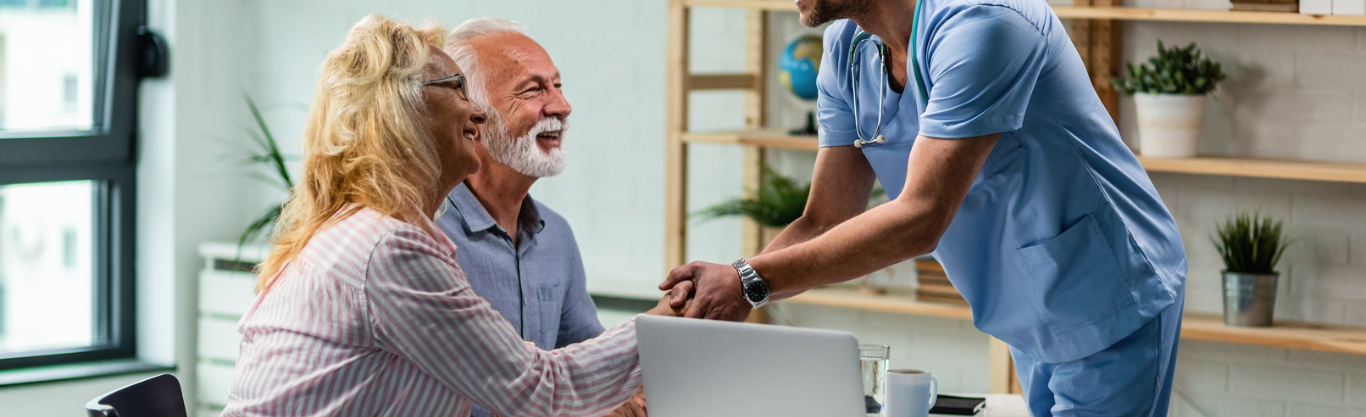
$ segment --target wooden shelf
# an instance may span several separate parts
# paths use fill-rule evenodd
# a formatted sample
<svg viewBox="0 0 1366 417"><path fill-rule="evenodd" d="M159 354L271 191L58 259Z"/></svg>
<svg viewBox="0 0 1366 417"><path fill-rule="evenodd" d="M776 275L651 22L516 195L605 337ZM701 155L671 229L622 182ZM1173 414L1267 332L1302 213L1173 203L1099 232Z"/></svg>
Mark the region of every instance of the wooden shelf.
<svg viewBox="0 0 1366 417"><path fill-rule="evenodd" d="M816 136L795 136L779 131L733 131L729 132L688 132L683 135L683 141L690 143L706 143L752 145L768 148L806 150L816 151L819 147Z"/></svg>
<svg viewBox="0 0 1366 417"><path fill-rule="evenodd" d="M1154 9L1119 7L1081 7L1053 6L1055 13L1061 18L1111 20L1158 21L1183 22L1230 23L1272 24L1352 26L1366 26L1366 16L1340 15L1313 15L1292 13L1231 11L1225 10L1166 9Z"/></svg>
<svg viewBox="0 0 1366 417"><path fill-rule="evenodd" d="M754 10L785 11L796 12L795 2L788 0L684 0L684 4L689 7L741 8Z"/></svg>
<svg viewBox="0 0 1366 417"><path fill-rule="evenodd" d="M1282 24L1303 25L1366 26L1366 16L1355 15L1314 15L1294 13L1231 11L1225 10L1175 9L1162 9L1094 6L1053 6L1054 11L1060 18L1071 19L1154 21L1219 23ZM738 8L775 11L796 11L794 3L786 0L685 0L685 4L690 7L705 7Z"/></svg>
<svg viewBox="0 0 1366 417"><path fill-rule="evenodd" d="M1268 159L1215 157L1175 158L1159 158L1139 157L1140 162L1148 172L1160 172L1282 179L1353 183L1366 183L1366 164Z"/></svg>
<svg viewBox="0 0 1366 417"><path fill-rule="evenodd" d="M1348 183L1366 183L1366 164L1274 159L1242 158L1207 156L1188 158L1156 158L1139 156L1139 161L1148 172L1156 172L1299 180ZM731 131L727 132L691 132L684 134L683 141L691 143L707 143L753 145L771 148L806 150L817 150L819 146L815 138L807 136L794 136L778 131Z"/></svg>
<svg viewBox="0 0 1366 417"><path fill-rule="evenodd" d="M963 319L971 319L971 311L967 306L939 303L921 302L914 300L914 292L909 290L893 290L885 295L870 295L859 292L856 288L840 287L828 287L811 290L782 301L789 303L829 306L907 314Z"/></svg>
<svg viewBox="0 0 1366 417"><path fill-rule="evenodd" d="M1358 327L1278 321L1274 327L1262 328L1246 328L1225 326L1221 315L1188 313L1184 317L1181 337L1185 339L1270 347L1361 355L1366 355L1366 328ZM811 290L782 302L849 308L907 314L964 319L971 319L971 312L967 307L948 304L920 302L914 300L913 292L905 290L893 291L886 295L871 295L862 293L852 288L830 287Z"/></svg>
<svg viewBox="0 0 1366 417"><path fill-rule="evenodd" d="M1366 328L1283 321L1277 321L1273 327L1261 328L1245 328L1224 326L1222 315L1189 313L1184 316L1182 331L1182 338L1189 339L1293 349L1362 355L1366 355Z"/></svg>

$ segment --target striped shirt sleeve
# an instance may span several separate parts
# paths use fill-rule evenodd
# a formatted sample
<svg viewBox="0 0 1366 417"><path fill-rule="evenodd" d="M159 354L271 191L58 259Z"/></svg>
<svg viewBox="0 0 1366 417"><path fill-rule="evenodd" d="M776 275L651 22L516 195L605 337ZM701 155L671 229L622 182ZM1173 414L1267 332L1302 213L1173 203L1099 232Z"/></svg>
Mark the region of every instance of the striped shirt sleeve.
<svg viewBox="0 0 1366 417"><path fill-rule="evenodd" d="M626 401L641 384L633 320L616 327L597 338L554 351L542 351L530 342L524 342L507 322L484 299L475 294L453 257L436 240L416 227L398 227L381 239L369 257L364 291L377 344L380 348L405 358L448 387L501 414L523 416L559 415L570 416L602 415Z"/></svg>

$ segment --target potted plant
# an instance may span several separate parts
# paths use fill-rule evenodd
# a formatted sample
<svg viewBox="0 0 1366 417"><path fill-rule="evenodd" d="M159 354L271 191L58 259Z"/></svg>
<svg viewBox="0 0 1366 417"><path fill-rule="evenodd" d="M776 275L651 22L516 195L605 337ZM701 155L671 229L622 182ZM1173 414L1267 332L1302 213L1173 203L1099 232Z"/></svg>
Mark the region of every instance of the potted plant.
<svg viewBox="0 0 1366 417"><path fill-rule="evenodd" d="M779 174L768 165L764 165L764 180L752 197L732 199L696 212L691 215L702 221L706 221L726 217L742 216L751 219L763 226L762 240L765 246L773 240L782 229L799 218L803 214L811 188L809 184L802 186L794 179Z"/></svg>
<svg viewBox="0 0 1366 417"><path fill-rule="evenodd" d="M1126 64L1129 76L1112 78L1111 82L1123 94L1134 96L1139 126L1139 153L1145 156L1160 157L1192 157L1198 153L1198 143L1208 96L1217 89L1218 84L1227 78L1220 64L1203 55L1194 43L1187 46L1167 48L1158 40L1158 55L1137 66L1132 63Z"/></svg>
<svg viewBox="0 0 1366 417"><path fill-rule="evenodd" d="M781 175L769 166L764 165L764 181L760 183L758 190L753 193L754 197L735 198L693 213L692 217L705 221L726 217L742 216L755 221L763 227L761 238L764 246L768 245L784 228L802 216L811 190L810 184L802 186L794 179ZM872 288L865 277L862 282L860 290L881 294L886 292L886 288ZM885 196L885 191L879 186L870 194L870 202Z"/></svg>
<svg viewBox="0 0 1366 417"><path fill-rule="evenodd" d="M1244 212L1230 217L1216 228L1216 234L1212 239L1226 267L1223 273L1225 325L1255 327L1271 326L1272 322L1279 274L1275 268L1286 248L1292 243L1282 233L1282 222L1263 216L1259 213L1251 214Z"/></svg>

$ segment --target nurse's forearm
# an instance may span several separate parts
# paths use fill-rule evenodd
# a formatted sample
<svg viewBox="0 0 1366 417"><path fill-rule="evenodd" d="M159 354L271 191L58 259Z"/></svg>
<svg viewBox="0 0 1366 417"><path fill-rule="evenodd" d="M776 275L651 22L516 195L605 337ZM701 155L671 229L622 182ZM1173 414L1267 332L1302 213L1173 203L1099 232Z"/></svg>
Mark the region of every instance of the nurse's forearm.
<svg viewBox="0 0 1366 417"><path fill-rule="evenodd" d="M749 260L750 266L768 281L771 293L777 298L790 297L814 286L845 281L862 276L902 261L931 252L950 223L995 144L999 134L957 139L938 139L919 136L908 158L906 181L900 194L896 199L852 218L803 243L761 255Z"/></svg>
<svg viewBox="0 0 1366 417"><path fill-rule="evenodd" d="M791 247L811 240L818 237L828 229L816 225L815 222L805 218L800 218L790 224L769 243L761 252L761 254L767 254Z"/></svg>
<svg viewBox="0 0 1366 417"><path fill-rule="evenodd" d="M917 256L931 252L947 224L938 225L934 218L943 216L927 205L898 201L892 201L868 211L802 243L767 252L748 261L767 280L774 298L781 299L796 295L812 287L851 280ZM782 242L775 240L774 245Z"/></svg>

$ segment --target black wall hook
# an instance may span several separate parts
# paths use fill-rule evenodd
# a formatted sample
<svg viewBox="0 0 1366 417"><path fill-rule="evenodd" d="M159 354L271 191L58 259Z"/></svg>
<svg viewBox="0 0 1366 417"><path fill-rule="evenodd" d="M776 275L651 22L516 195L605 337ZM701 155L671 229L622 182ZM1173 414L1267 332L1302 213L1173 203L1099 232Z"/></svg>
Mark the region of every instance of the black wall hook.
<svg viewBox="0 0 1366 417"><path fill-rule="evenodd" d="M141 48L138 72L141 78L158 78L166 76L169 72L170 61L168 48L164 38L143 24L137 28L138 42Z"/></svg>

